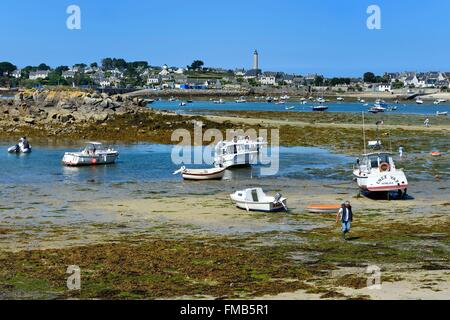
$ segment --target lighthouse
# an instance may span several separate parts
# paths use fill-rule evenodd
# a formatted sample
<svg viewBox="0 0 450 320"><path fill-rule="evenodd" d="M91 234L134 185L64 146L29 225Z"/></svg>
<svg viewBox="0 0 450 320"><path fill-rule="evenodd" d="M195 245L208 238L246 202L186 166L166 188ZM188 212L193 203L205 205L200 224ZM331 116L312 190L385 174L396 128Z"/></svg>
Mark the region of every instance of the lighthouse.
<svg viewBox="0 0 450 320"><path fill-rule="evenodd" d="M253 56L253 70L259 70L259 55L257 50L255 49Z"/></svg>

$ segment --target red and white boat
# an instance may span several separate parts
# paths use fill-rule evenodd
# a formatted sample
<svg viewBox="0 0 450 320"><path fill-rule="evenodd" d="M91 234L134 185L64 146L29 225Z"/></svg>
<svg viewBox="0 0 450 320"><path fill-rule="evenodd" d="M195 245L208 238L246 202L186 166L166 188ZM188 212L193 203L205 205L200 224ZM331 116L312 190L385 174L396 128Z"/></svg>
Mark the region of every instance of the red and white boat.
<svg viewBox="0 0 450 320"><path fill-rule="evenodd" d="M185 167L183 167L179 170L174 172L173 174L175 175L181 173L184 180L221 180L225 174L226 168L222 167L211 168L207 169L188 169Z"/></svg>
<svg viewBox="0 0 450 320"><path fill-rule="evenodd" d="M104 147L101 143L97 142L89 142L81 152L66 152L63 157L62 161L64 165L71 166L80 166L99 165L110 164L114 163L117 159L119 155L118 151L108 148Z"/></svg>
<svg viewBox="0 0 450 320"><path fill-rule="evenodd" d="M397 191L405 196L408 188L408 182L405 174L402 169L397 169L393 160L391 153L383 152L376 152L363 155L361 160L358 159L353 171L353 174L356 178L357 183L360 189L371 192L384 192Z"/></svg>

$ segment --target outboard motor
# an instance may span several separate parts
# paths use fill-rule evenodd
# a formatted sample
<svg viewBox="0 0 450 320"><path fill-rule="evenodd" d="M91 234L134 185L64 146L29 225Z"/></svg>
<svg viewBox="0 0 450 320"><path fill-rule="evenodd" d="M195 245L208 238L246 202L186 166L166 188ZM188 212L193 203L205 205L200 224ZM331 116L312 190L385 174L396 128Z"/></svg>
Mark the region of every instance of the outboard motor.
<svg viewBox="0 0 450 320"><path fill-rule="evenodd" d="M277 203L279 202L282 197L283 196L279 193L276 193L274 197L274 202Z"/></svg>

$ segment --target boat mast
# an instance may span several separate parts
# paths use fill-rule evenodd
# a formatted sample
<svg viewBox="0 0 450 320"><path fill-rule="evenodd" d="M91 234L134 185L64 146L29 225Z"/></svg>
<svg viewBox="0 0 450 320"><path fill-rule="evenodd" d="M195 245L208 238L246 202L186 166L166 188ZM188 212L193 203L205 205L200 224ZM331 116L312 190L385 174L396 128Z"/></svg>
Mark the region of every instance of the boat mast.
<svg viewBox="0 0 450 320"><path fill-rule="evenodd" d="M362 112L362 116L363 132L363 136L364 150L364 154L367 154L366 148L366 144L365 129L365 123L364 112Z"/></svg>

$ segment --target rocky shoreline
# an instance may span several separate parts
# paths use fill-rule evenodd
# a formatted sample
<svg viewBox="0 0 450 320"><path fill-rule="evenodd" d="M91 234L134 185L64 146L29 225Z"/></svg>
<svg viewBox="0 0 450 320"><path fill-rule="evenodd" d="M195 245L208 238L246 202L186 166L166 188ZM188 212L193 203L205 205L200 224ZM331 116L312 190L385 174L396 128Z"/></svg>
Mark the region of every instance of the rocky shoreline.
<svg viewBox="0 0 450 320"><path fill-rule="evenodd" d="M200 116L196 117L186 117L174 114L167 114L147 108L147 101L141 98L122 95L113 95L71 90L26 90L15 95L13 99L0 100L0 129L3 138L15 139L20 136L25 135L37 139L45 138L54 140L59 138L76 140L93 139L104 141L121 141L126 142L149 141L159 143L169 143L173 130L181 127L192 131L196 122L201 120L204 126L213 127L231 127L231 125L219 125Z"/></svg>

